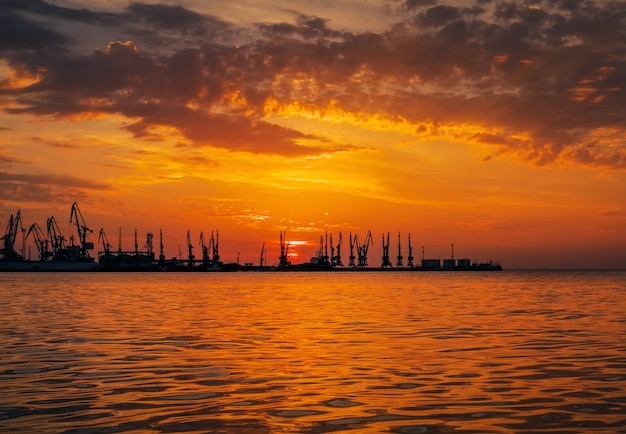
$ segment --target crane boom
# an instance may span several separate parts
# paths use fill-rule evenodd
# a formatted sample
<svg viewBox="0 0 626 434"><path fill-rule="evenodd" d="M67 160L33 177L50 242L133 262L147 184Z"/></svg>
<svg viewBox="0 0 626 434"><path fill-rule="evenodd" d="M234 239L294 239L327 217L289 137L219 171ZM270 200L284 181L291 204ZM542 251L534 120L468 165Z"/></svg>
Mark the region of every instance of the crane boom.
<svg viewBox="0 0 626 434"><path fill-rule="evenodd" d="M104 230L104 228L101 228L99 234L98 240L99 244L101 242L103 247L104 253L109 256L110 252L111 246Z"/></svg>
<svg viewBox="0 0 626 434"><path fill-rule="evenodd" d="M65 247L65 239L62 234L53 215L47 221L47 228L48 236L50 240L52 248L53 258L57 259L61 259L64 253Z"/></svg>
<svg viewBox="0 0 626 434"><path fill-rule="evenodd" d="M357 237L355 236L358 254L358 267L368 267L368 250L370 245L373 245L373 241L371 231L369 230L363 245L359 245Z"/></svg>
<svg viewBox="0 0 626 434"><path fill-rule="evenodd" d="M3 238L4 243L1 251L3 259L19 259L20 255L15 251L15 244L17 237L18 230L24 231L22 223L21 212L19 209L15 217L11 214L8 222L7 227L5 234Z"/></svg>
<svg viewBox="0 0 626 434"><path fill-rule="evenodd" d="M87 239L88 233L93 233L93 230L88 227L80 210L76 202L74 202L71 208L70 223L75 223L77 230L81 249L80 256L83 260L89 258L88 250L93 249L95 245L91 242L88 242Z"/></svg>
<svg viewBox="0 0 626 434"><path fill-rule="evenodd" d="M40 261L45 261L53 254L48 251L49 241L46 236L46 235L38 224L39 223L33 223L30 227L26 235L25 239L28 239L32 232L37 249L40 257Z"/></svg>

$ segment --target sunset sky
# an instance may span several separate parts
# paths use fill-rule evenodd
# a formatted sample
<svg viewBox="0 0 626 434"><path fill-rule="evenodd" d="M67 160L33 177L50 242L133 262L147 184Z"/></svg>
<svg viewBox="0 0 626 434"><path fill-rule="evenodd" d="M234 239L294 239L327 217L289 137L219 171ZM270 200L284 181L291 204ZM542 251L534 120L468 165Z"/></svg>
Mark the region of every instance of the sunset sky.
<svg viewBox="0 0 626 434"><path fill-rule="evenodd" d="M76 231L69 224L71 203L77 202L96 242L102 227L116 249L121 226L124 249L131 250L135 228L143 245L146 233L163 231L166 256L186 255L186 235L189 230L199 256L198 237L219 229L222 260L258 263L262 243L266 241L268 263L277 263L279 232L284 230L296 263L314 256L321 234L343 235L342 255L347 264L349 232L363 239L370 229L374 238L369 265L380 265L382 233L391 232L391 260L395 264L399 231L406 262L409 231L415 257L448 258L453 244L455 257L498 261L506 268L626 268L626 2L554 0L503 1L369 0L264 1L198 0L152 2L2 0L0 9L0 229L3 234L10 216L20 208L25 227L54 215L68 237Z"/></svg>

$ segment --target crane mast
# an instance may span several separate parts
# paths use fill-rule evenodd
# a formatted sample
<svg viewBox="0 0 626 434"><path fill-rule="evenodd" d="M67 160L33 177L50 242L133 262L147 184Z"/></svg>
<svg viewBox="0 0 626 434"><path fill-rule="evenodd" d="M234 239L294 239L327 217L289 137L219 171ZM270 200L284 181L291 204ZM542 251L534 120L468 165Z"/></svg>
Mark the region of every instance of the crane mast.
<svg viewBox="0 0 626 434"><path fill-rule="evenodd" d="M105 256L110 254L111 244L110 244L107 236L106 235L104 228L101 228L99 233L98 242L99 244L101 241L103 248Z"/></svg>
<svg viewBox="0 0 626 434"><path fill-rule="evenodd" d="M8 222L6 231L3 237L4 244L3 245L3 249L1 251L3 259L21 259L20 255L15 251L15 244L17 237L18 230L23 233L24 229L22 223L21 212L19 209L15 217L11 214Z"/></svg>
<svg viewBox="0 0 626 434"><path fill-rule="evenodd" d="M383 232L382 239L382 245L383 251L382 262L381 267L384 268L388 267L392 267L392 265L390 261L389 252L389 244L390 246L389 238L390 236L388 231L386 240L385 242L385 237Z"/></svg>
<svg viewBox="0 0 626 434"><path fill-rule="evenodd" d="M220 263L219 248L219 231L215 231L215 237L213 232L211 233L210 246L212 253L212 263L213 267L218 267Z"/></svg>
<svg viewBox="0 0 626 434"><path fill-rule="evenodd" d="M203 235L203 232L201 230L199 244L201 246L202 250L202 259L203 265L208 267L210 264L210 260L208 252L209 249L205 242L205 239Z"/></svg>
<svg viewBox="0 0 626 434"><path fill-rule="evenodd" d="M408 237L408 250L407 265L409 268L413 268L414 266L413 260L414 260L411 243L411 235L409 232Z"/></svg>
<svg viewBox="0 0 626 434"><path fill-rule="evenodd" d="M74 202L71 209L70 223L75 223L77 230L80 243L80 255L81 259L88 259L89 255L88 250L93 249L94 247L93 243L87 241L88 233L93 233L93 230L88 227L76 202Z"/></svg>
<svg viewBox="0 0 626 434"><path fill-rule="evenodd" d="M30 227L26 235L25 239L29 239L28 238L32 232L33 236L40 257L40 261L46 261L53 254L48 251L49 241L46 236L46 235L37 223L33 223Z"/></svg>
<svg viewBox="0 0 626 434"><path fill-rule="evenodd" d="M263 242L261 251L260 256L260 267L263 267L264 262L265 250L265 242Z"/></svg>
<svg viewBox="0 0 626 434"><path fill-rule="evenodd" d="M401 251L401 239L400 232L398 232L398 253L396 266L401 267L403 266L403 257Z"/></svg>
<svg viewBox="0 0 626 434"><path fill-rule="evenodd" d="M286 240L286 235L285 231L281 231L280 234L280 244L281 252L279 258L279 267L287 267L291 264L288 260L288 256L289 242L285 247L284 240Z"/></svg>
<svg viewBox="0 0 626 434"><path fill-rule="evenodd" d="M66 253L65 239L61 233L55 218L52 215L47 221L47 228L48 236L51 242L52 251L54 259L63 259Z"/></svg>
<svg viewBox="0 0 626 434"><path fill-rule="evenodd" d="M350 231L349 238L350 251L349 262L349 267L353 267L352 268L356 267L355 260L354 250L355 244L358 244L358 239L356 233L353 240L353 238L351 233Z"/></svg>
<svg viewBox="0 0 626 434"><path fill-rule="evenodd" d="M187 233L187 237L186 241L188 246L188 267L191 268L193 267L193 264L195 257L193 254L193 245L191 242L190 233L189 229Z"/></svg>
<svg viewBox="0 0 626 434"><path fill-rule="evenodd" d="M161 268L164 264L165 260L164 249L163 240L162 229L160 229L159 245L160 247L159 261Z"/></svg>
<svg viewBox="0 0 626 434"><path fill-rule="evenodd" d="M339 239L338 242L336 246L336 250L337 254L335 256L334 254L334 250L332 255L331 256L331 262L333 267L344 267L344 266L341 259L341 247L343 243L342 238L342 234L340 231L339 235ZM331 248L332 246L332 233L331 235Z"/></svg>
<svg viewBox="0 0 626 434"><path fill-rule="evenodd" d="M369 230L363 245L359 245L358 240L355 234L355 242L357 247L358 255L358 267L368 267L368 258L367 258L369 246L374 244L373 243L371 231Z"/></svg>

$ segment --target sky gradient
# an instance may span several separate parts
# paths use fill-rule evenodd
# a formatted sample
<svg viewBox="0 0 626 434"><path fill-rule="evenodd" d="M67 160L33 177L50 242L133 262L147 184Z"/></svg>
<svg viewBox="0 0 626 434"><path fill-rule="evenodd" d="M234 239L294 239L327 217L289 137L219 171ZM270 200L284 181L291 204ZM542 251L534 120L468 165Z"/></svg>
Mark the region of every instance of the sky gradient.
<svg viewBox="0 0 626 434"><path fill-rule="evenodd" d="M26 226L54 215L69 236L69 209L75 200L95 233L104 228L115 248L120 226L125 250L130 250L135 228L143 241L146 232L163 233L167 257L184 255L187 230L197 246L200 234L219 230L222 260L258 263L262 242L268 243L267 263L277 263L279 231L286 231L295 263L309 260L325 232L343 236L346 259L348 233L374 236L369 265L380 265L381 234L391 232L391 254L394 264L399 231L405 258L409 231L416 257L449 258L452 244L457 258L500 261L504 268L626 268L626 2L564 0L447 2L431 0L379 1L189 1L165 2L3 0L0 8L0 228L3 232L10 215L20 209Z"/></svg>

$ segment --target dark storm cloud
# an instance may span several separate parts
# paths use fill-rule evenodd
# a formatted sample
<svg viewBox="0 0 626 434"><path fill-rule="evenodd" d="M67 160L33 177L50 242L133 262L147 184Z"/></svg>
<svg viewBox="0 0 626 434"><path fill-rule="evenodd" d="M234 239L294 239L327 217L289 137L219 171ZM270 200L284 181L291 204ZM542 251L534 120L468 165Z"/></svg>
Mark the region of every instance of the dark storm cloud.
<svg viewBox="0 0 626 434"><path fill-rule="evenodd" d="M438 27L460 18L461 14L456 7L440 5L428 9L418 15L418 23L427 27Z"/></svg>
<svg viewBox="0 0 626 434"><path fill-rule="evenodd" d="M333 38L341 36L343 33L330 29L327 25L329 20L317 17L312 17L299 15L295 24L285 23L261 24L259 26L266 36L272 37L273 36L300 36L305 39L320 38Z"/></svg>
<svg viewBox="0 0 626 434"><path fill-rule="evenodd" d="M426 6L434 6L437 4L436 0L407 0L404 2L404 6L409 10Z"/></svg>
<svg viewBox="0 0 626 434"><path fill-rule="evenodd" d="M69 39L59 32L27 19L12 11L0 9L0 55L6 50L17 51L21 50L34 49L38 51L44 50L48 47L59 47L68 43Z"/></svg>
<svg viewBox="0 0 626 434"><path fill-rule="evenodd" d="M152 138L151 126L172 125L196 146L216 146L239 151L293 155L315 154L323 151L301 145L310 136L264 121L266 102L286 105L296 102L323 110L332 103L344 111L399 116L417 124L474 123L495 132L475 135L473 141L499 146L501 152L511 151L542 165L563 157L584 164L624 168L624 101L626 97L626 2L557 1L497 2L479 1L465 8L427 0L409 0L403 3L404 17L386 32L354 34L332 30L329 19L296 14L294 21L238 29L215 17L203 15L182 7L136 3L116 14L59 8L34 0L23 2L10 1L1 13L0 52L17 74L42 76L38 82L19 89L0 86L0 92L13 96L15 104L7 112L62 116L92 112L121 114L137 120L127 128L139 137ZM110 34L109 44L88 54L78 49L81 43L67 36L56 22L94 22L98 32ZM23 37L19 41L9 37L5 26ZM332 143L330 149L349 149Z"/></svg>

